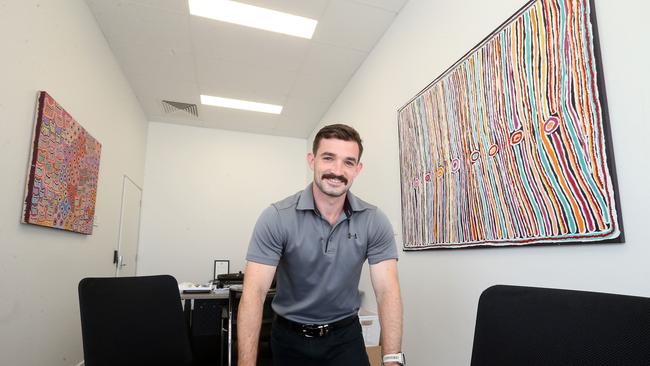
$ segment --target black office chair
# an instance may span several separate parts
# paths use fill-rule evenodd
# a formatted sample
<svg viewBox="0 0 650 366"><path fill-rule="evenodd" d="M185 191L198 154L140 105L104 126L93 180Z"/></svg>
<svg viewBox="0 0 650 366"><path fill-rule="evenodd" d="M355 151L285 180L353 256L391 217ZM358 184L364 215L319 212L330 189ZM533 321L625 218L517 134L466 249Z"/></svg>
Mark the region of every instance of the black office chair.
<svg viewBox="0 0 650 366"><path fill-rule="evenodd" d="M574 365L650 365L650 298L569 290L497 285L484 290L479 301L471 362L471 366Z"/></svg>
<svg viewBox="0 0 650 366"><path fill-rule="evenodd" d="M229 291L229 300L228 307L223 313L222 323L221 350L222 358L221 366L225 365L230 366L237 364L237 334L236 330L237 326L237 312L242 293L242 287L231 287ZM262 322L260 332L257 362L257 366L272 365L272 359L270 343L272 323L275 315L272 309L271 304L276 291L272 288L267 294L263 307Z"/></svg>
<svg viewBox="0 0 650 366"><path fill-rule="evenodd" d="M171 275L110 278L86 278L80 281L78 286L85 366L147 366L184 366L192 364L192 356L187 327L184 319L177 282Z"/></svg>

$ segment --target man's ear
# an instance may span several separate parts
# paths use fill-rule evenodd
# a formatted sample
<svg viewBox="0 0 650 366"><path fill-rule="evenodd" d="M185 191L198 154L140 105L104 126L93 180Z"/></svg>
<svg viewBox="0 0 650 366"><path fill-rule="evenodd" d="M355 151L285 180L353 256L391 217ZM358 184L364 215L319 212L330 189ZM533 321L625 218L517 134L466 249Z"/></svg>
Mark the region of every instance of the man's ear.
<svg viewBox="0 0 650 366"><path fill-rule="evenodd" d="M358 174L362 171L363 167L363 163L361 162L360 161L357 165L356 170L356 174Z"/></svg>
<svg viewBox="0 0 650 366"><path fill-rule="evenodd" d="M312 152L309 152L307 155L307 161L310 168L312 171L314 168L314 160L315 158Z"/></svg>

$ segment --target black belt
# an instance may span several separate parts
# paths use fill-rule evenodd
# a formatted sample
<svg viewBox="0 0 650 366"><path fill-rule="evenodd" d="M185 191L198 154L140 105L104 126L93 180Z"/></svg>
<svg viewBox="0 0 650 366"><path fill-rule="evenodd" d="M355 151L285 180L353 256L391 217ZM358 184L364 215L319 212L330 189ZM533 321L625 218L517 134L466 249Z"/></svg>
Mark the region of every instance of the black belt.
<svg viewBox="0 0 650 366"><path fill-rule="evenodd" d="M342 328L352 324L356 321L358 323L358 316L354 315L328 324L306 324L295 322L277 315L276 320L277 322L286 326L298 332L302 335L309 338L326 336L334 329Z"/></svg>

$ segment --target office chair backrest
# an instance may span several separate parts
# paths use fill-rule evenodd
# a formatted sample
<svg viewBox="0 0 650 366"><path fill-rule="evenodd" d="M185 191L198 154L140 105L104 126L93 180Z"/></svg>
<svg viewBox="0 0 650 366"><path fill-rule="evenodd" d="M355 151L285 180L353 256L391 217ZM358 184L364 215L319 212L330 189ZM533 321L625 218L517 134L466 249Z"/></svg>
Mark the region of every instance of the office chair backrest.
<svg viewBox="0 0 650 366"><path fill-rule="evenodd" d="M183 316L179 292L176 280L169 275L155 276L111 278L86 278L79 282L79 296L85 366L170 365L176 366L191 365L192 357L187 328Z"/></svg>
<svg viewBox="0 0 650 366"><path fill-rule="evenodd" d="M497 285L484 290L479 301L471 363L472 366L547 365L650 365L650 298L579 291Z"/></svg>

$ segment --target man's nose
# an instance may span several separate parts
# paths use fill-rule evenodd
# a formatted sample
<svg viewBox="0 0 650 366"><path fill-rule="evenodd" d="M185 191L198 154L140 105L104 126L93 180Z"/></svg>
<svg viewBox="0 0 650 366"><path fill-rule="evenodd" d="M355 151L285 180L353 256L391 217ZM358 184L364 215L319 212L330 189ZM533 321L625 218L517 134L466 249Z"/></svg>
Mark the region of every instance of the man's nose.
<svg viewBox="0 0 650 366"><path fill-rule="evenodd" d="M337 175L342 175L344 168L344 164L343 162L339 160L335 160L333 164L332 165L332 173L333 173Z"/></svg>

